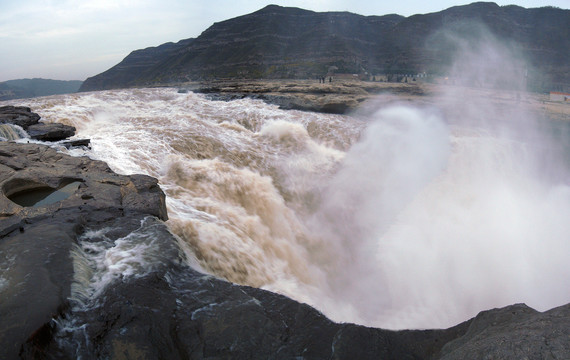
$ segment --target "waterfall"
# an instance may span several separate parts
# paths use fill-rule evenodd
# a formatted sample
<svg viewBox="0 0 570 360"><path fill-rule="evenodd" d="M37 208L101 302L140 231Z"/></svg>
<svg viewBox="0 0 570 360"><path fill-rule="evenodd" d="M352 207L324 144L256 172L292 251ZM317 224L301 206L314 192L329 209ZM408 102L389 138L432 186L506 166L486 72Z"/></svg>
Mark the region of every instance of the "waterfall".
<svg viewBox="0 0 570 360"><path fill-rule="evenodd" d="M181 249L204 271L233 282L274 291L314 306L333 320L393 329L449 327L476 315L481 310L522 302L541 311L569 302L566 285L570 279L567 261L570 205L567 154L556 147L568 141L561 131L542 131L522 106L497 108L475 96L436 104L439 108L409 105L379 106L379 111L366 118L283 110L258 100L212 101L201 95L162 88L103 91L28 100L27 104L49 121L75 126L79 137L91 138L92 150L76 149L69 152L106 161L117 173L143 173L157 178L167 197L170 230L179 238ZM121 263L139 264L136 253L121 250ZM104 267L96 275L105 280L108 272ZM147 252L156 244L149 242Z"/></svg>
<svg viewBox="0 0 570 360"><path fill-rule="evenodd" d="M0 141L10 141L29 137L25 130L21 127L17 125L7 124L0 124Z"/></svg>

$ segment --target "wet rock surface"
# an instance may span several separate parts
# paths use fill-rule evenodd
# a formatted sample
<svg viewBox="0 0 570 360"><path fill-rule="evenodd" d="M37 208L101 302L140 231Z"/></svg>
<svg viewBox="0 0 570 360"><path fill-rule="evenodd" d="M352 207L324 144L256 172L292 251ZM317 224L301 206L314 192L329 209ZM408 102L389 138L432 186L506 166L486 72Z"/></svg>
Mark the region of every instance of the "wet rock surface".
<svg viewBox="0 0 570 360"><path fill-rule="evenodd" d="M36 113L32 112L29 107L17 106L4 106L0 108L0 124L10 124L22 127L29 135L31 139L43 141L58 141L63 140L74 135L76 130L74 127L57 123L41 123L38 121L42 118Z"/></svg>
<svg viewBox="0 0 570 360"><path fill-rule="evenodd" d="M84 158L76 158L62 154L49 147L41 145L0 142L0 149L0 269L0 344L0 359L16 358L28 338L46 337L52 325L51 321L65 312L69 307L69 299L74 270L70 252L77 244L78 237L87 230L96 230L110 225L120 218L122 231L128 233L137 227L145 216L155 216L166 221L165 198L155 179L142 175L124 176L113 173L105 163ZM64 200L40 207L23 207L9 200L11 194L24 191L32 193L39 188L59 188L62 183L70 180L81 182L78 189Z"/></svg>
<svg viewBox="0 0 570 360"><path fill-rule="evenodd" d="M109 299L101 309L82 312L75 315L89 325L85 328L87 338L99 340L96 346L80 346L79 355L101 358L118 358L125 354L130 358L166 358L173 359L196 358L245 358L284 359L299 358L316 359L379 358L392 359L415 358L420 359L427 358L438 351L441 345L465 331L465 324L446 330L415 331L395 332L348 324L335 324L308 305L298 303L280 295L253 288L234 285L197 272L187 267L170 264L143 278L127 280L109 288L103 296Z"/></svg>
<svg viewBox="0 0 570 360"><path fill-rule="evenodd" d="M70 157L44 145L0 142L0 319L0 359L153 359L256 358L279 359L398 359L539 358L570 359L570 304L540 314L522 304L483 312L475 318L448 329L391 331L349 324L334 323L312 307L271 292L233 284L199 272L188 266L186 256L164 222L167 218L164 194L155 179L144 175L125 176L114 173L105 163L84 157ZM11 195L47 187L56 189L71 181L80 183L77 189L62 201L38 207L18 205L10 199ZM112 252L126 243L143 249L141 257L128 263L135 271L115 272L102 287L102 279L95 276L99 266L88 257L94 254L105 260L109 269L114 271L124 265L120 252Z"/></svg>
<svg viewBox="0 0 570 360"><path fill-rule="evenodd" d="M5 123L17 125L25 128L31 125L36 124L40 120L40 116L37 114L30 111L32 110L28 107L18 106L2 106L0 109L0 123L5 124Z"/></svg>
<svg viewBox="0 0 570 360"><path fill-rule="evenodd" d="M445 345L442 351L442 359L481 359L485 358L500 359L564 359L570 357L570 304L541 313L523 304L516 304L502 308L482 312L472 320L468 330L465 335Z"/></svg>
<svg viewBox="0 0 570 360"><path fill-rule="evenodd" d="M40 123L29 126L25 129L32 139L44 141L56 141L63 140L74 135L76 129L72 126L56 123Z"/></svg>

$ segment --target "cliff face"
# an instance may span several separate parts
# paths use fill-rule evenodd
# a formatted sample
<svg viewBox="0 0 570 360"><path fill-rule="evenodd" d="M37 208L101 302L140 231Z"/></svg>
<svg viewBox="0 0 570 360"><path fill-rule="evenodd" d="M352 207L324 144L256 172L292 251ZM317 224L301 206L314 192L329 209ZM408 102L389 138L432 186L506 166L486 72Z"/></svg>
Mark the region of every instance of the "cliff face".
<svg viewBox="0 0 570 360"><path fill-rule="evenodd" d="M449 29L454 34L468 39L478 33L471 24L477 23L515 49L546 75L549 82L568 82L570 72L565 58L570 50L568 31L570 24L570 11L553 8L526 9L516 6L500 7L493 3L474 3L469 5L454 7L435 13L413 16L406 18L398 15L364 16L346 12L328 12L320 13L299 9L270 5L256 12L214 24L195 39L189 39L133 52L119 64L103 73L87 79L80 91L98 90L133 86L156 85L191 80L219 78L312 78L325 75L330 70L340 73L374 74L381 73L440 73L445 71L457 48L453 43L448 43L440 36L442 29Z"/></svg>
<svg viewBox="0 0 570 360"><path fill-rule="evenodd" d="M317 13L300 9L269 6L252 14L215 24L196 39L195 47L188 49L188 53L167 65L175 79L178 74L187 73L191 78L208 77L281 77L290 78L311 76L315 74L324 75L330 66L337 66L340 72L360 72L360 64L374 57L372 49L381 41L381 36L403 19L401 16L367 17L349 13Z"/></svg>

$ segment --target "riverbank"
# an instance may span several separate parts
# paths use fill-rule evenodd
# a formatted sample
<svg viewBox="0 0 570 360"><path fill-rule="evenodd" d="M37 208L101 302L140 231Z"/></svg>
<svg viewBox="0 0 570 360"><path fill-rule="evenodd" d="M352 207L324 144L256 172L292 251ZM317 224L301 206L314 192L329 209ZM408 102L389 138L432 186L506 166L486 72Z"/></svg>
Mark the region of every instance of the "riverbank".
<svg viewBox="0 0 570 360"><path fill-rule="evenodd" d="M191 91L207 94L213 100L232 100L247 97L260 99L279 106L280 108L338 114L369 113L380 106L398 102L412 103L419 106L425 105L429 106L460 102L468 103L475 99L483 99L490 104L500 107L517 107L529 112L534 118L566 121L570 119L570 107L567 103L550 101L547 94L440 84L421 82L399 83L362 81L358 80L334 80L321 83L317 80L221 80L217 81L187 83L178 85L179 91Z"/></svg>
<svg viewBox="0 0 570 360"><path fill-rule="evenodd" d="M355 111L368 101L382 94L390 94L405 98L418 100L432 94L432 88L426 84L414 83L407 84L403 83L367 82L356 80L334 80L321 83L317 80L247 80L241 81L225 80L202 83L193 83L182 85L180 89L185 89L200 93L208 94L212 99L223 100L231 100L245 97L258 98L270 103L278 105L283 109L290 109L338 114L347 114Z"/></svg>

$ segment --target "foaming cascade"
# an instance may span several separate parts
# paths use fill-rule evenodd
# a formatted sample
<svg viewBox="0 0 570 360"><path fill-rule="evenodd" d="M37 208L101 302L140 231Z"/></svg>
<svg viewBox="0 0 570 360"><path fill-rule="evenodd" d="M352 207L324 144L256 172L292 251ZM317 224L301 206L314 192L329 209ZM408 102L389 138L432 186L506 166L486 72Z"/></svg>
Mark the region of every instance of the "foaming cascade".
<svg viewBox="0 0 570 360"><path fill-rule="evenodd" d="M123 228L119 225L97 230L87 230L77 239L77 243L71 251L70 256L73 262L74 273L69 300L72 308L71 315L54 318L52 322L58 326L54 336L60 347L66 349L68 353L79 359L92 356L97 351L96 346L89 335L90 327L97 327L91 318L85 315L93 311L101 315L105 313L105 306L117 305L123 307L128 308L134 304L109 305L106 298L110 297L106 292L113 292L113 286L121 282L127 282L133 278L140 278L152 273L161 273L164 277L165 270L174 266L180 261L180 252L176 245L164 240L165 230L163 225L157 218L147 217L139 221L138 228L124 236L119 237L117 233L122 233Z"/></svg>
<svg viewBox="0 0 570 360"><path fill-rule="evenodd" d="M179 188L176 195L177 201L173 206L178 214L186 212L184 208L188 207L209 215L200 217L198 213L191 222L186 217L177 217L171 220L172 229L190 242L197 258L203 262L209 270L234 282L259 287L276 281L283 276L296 279L302 282L311 282L310 264L299 241L303 238L303 227L292 210L288 208L269 178L247 169L238 169L226 163L215 160L206 160L198 162L179 162L172 165L169 169L166 179L175 183Z"/></svg>
<svg viewBox="0 0 570 360"><path fill-rule="evenodd" d="M251 98L221 103L193 93L179 94L172 88L105 91L34 99L25 101L47 121L62 122L76 127L78 137L91 139L92 150L83 154L105 161L118 173L144 173L158 178L167 196L170 229L179 237L181 249L206 272L237 283L265 288L311 304L334 320L387 328L421 328L448 327L472 317L481 310L521 302L542 310L568 302L569 267L563 258L570 251L567 235L570 231L570 188L567 181L567 160L555 145L567 138L538 128L522 104L479 102L481 93L493 99L493 91L467 89L430 107L414 107L402 104L383 108L364 122L353 117L282 110ZM139 260L142 253L154 254L152 238L145 238L140 247L127 236L111 250L83 240L76 256L88 251L89 257L77 256L77 299L97 295L98 286L133 267L138 273L146 265ZM119 255L111 265L98 266L115 253Z"/></svg>
<svg viewBox="0 0 570 360"><path fill-rule="evenodd" d="M114 229L106 228L96 231L86 231L78 240L78 244L71 253L74 267L74 279L71 291L71 301L76 308L81 309L98 306L99 295L103 293L114 281L131 277L141 277L153 271L156 267L176 261L176 257L172 258L167 257L172 250L165 245L160 243L160 235L156 229L155 220L149 217L141 221L140 227L122 238L112 240L107 237L107 233Z"/></svg>
<svg viewBox="0 0 570 360"><path fill-rule="evenodd" d="M0 124L0 141L5 141L16 140L29 137L26 131L21 127L17 125L9 124Z"/></svg>

